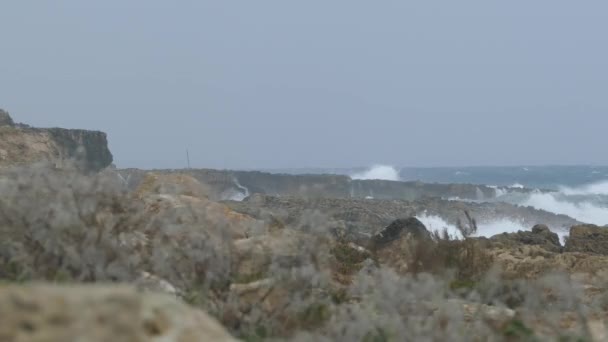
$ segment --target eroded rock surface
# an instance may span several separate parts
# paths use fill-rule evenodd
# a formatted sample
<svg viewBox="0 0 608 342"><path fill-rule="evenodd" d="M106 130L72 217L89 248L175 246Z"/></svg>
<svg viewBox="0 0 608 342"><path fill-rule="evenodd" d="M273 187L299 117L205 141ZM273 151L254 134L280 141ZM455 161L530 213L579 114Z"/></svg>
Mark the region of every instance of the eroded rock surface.
<svg viewBox="0 0 608 342"><path fill-rule="evenodd" d="M98 171L109 166L113 162L113 157L108 147L107 135L102 132L94 131L54 128L45 129L41 128L33 128L23 125L15 125L9 114L3 111L0 114L0 167L6 167L30 164L40 162L45 162L60 168L73 165L85 171Z"/></svg>
<svg viewBox="0 0 608 342"><path fill-rule="evenodd" d="M570 228L570 233L565 246L566 251L573 252L579 252L608 255L608 228L591 225L578 225Z"/></svg>
<svg viewBox="0 0 608 342"><path fill-rule="evenodd" d="M560 243L559 236L553 232L545 225L539 225L534 226L531 231L519 231L515 233L505 233L493 236L490 240L496 247L517 247L521 245L530 245L539 246L551 252L561 252L563 248Z"/></svg>
<svg viewBox="0 0 608 342"><path fill-rule="evenodd" d="M148 293L142 294L132 288L107 285L81 286L61 286L39 284L23 286L0 286L0 341L79 341L102 342L172 341L179 342L210 341L224 342L235 341L216 321L203 312L189 307L176 299L168 296Z"/></svg>

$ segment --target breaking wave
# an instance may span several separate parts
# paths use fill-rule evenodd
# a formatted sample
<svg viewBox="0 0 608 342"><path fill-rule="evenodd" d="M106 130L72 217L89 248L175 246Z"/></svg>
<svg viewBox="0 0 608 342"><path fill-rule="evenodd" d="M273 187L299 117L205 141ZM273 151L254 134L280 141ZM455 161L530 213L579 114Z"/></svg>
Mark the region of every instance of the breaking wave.
<svg viewBox="0 0 608 342"><path fill-rule="evenodd" d="M580 200L574 199L566 195L559 193L535 193L530 195L528 199L521 204L525 206L529 206L558 214L563 214L585 223L589 223L599 225L604 225L608 224L608 208L595 203L591 200Z"/></svg>
<svg viewBox="0 0 608 342"><path fill-rule="evenodd" d="M526 194L522 194L497 192L497 200L524 206L528 206L558 214L566 215L579 221L602 226L608 224L608 182L601 182L587 185L576 188L560 187L560 190L555 192L546 192L536 191Z"/></svg>
<svg viewBox="0 0 608 342"><path fill-rule="evenodd" d="M358 180L379 180L400 181L399 171L395 167L386 165L375 165L370 168L362 173L358 173L351 175L351 179Z"/></svg>
<svg viewBox="0 0 608 342"><path fill-rule="evenodd" d="M561 187L559 191L567 195L608 195L608 181L603 181L605 182L601 182L587 185L577 188Z"/></svg>
<svg viewBox="0 0 608 342"><path fill-rule="evenodd" d="M489 237L503 233L510 233L520 231L526 231L531 229L531 227L526 227L521 223L514 220L504 218L488 222L478 223L478 232L474 235L477 237ZM456 226L449 223L439 216L424 213L415 217L422 222L429 231L440 231L447 230L448 234L453 237L458 239L462 239L462 235Z"/></svg>
<svg viewBox="0 0 608 342"><path fill-rule="evenodd" d="M508 187L489 186L495 189L496 195L495 199L463 199L458 197L448 198L446 200L472 202L504 202L520 206L531 207L553 213L567 216L583 223L594 224L600 226L608 226L608 182L602 182L576 187L559 187L560 191L546 192L536 189L529 192L519 190L525 189L518 184ZM525 227L516 220L504 219L479 224L479 236L489 236L505 232L510 232L520 230L528 230L532 227ZM432 230L442 230L446 227L451 235L461 236L456 227L448 224L440 217L436 216L420 215L419 219ZM555 230L562 240L567 231Z"/></svg>

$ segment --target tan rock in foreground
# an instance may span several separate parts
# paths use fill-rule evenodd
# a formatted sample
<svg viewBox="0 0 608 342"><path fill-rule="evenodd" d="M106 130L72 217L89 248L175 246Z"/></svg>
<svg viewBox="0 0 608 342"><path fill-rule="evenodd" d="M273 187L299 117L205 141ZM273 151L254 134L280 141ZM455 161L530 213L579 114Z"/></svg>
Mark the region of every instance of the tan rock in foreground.
<svg viewBox="0 0 608 342"><path fill-rule="evenodd" d="M203 312L192 308L172 297L156 294L143 294L130 287L109 285L77 286L40 285L22 286L11 285L0 287L0 341L20 342L25 341L41 342L60 341L86 341L90 342L105 341L119 342L124 341L174 341L181 342L204 341L236 341L213 319Z"/></svg>
<svg viewBox="0 0 608 342"><path fill-rule="evenodd" d="M191 176L186 174L170 174L148 173L135 191L136 196L142 198L148 195L153 194L183 195L200 198L208 198L210 193L210 189Z"/></svg>

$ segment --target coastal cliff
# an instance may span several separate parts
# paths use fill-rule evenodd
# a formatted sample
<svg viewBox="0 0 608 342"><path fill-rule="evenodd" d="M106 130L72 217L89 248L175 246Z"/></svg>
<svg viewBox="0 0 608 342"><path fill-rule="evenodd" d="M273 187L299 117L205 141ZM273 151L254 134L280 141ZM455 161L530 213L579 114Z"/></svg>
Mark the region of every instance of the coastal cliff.
<svg viewBox="0 0 608 342"><path fill-rule="evenodd" d="M6 111L0 110L0 168L43 162L50 163L58 168L62 168L71 163L75 164L79 168L85 171L98 171L110 165L113 161L113 157L108 147L107 135L104 132L57 128L35 128L22 124L16 124Z"/></svg>

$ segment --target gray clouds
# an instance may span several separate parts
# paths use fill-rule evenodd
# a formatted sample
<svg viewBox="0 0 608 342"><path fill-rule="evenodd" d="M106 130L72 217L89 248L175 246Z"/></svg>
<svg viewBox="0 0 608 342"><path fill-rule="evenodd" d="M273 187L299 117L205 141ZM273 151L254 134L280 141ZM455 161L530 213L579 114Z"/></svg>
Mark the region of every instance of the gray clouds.
<svg viewBox="0 0 608 342"><path fill-rule="evenodd" d="M495 2L478 0L448 1L265 1L119 1L89 2L62 0L51 2L7 2L0 5L0 106L10 111L17 120L40 126L80 127L107 131L118 166L159 167L183 167L188 146L194 166L238 168L306 167L341 167L386 163L400 166L441 165L586 164L608 164L608 155L602 152L608 119L608 40L608 4L601 1L574 2L557 0Z"/></svg>

